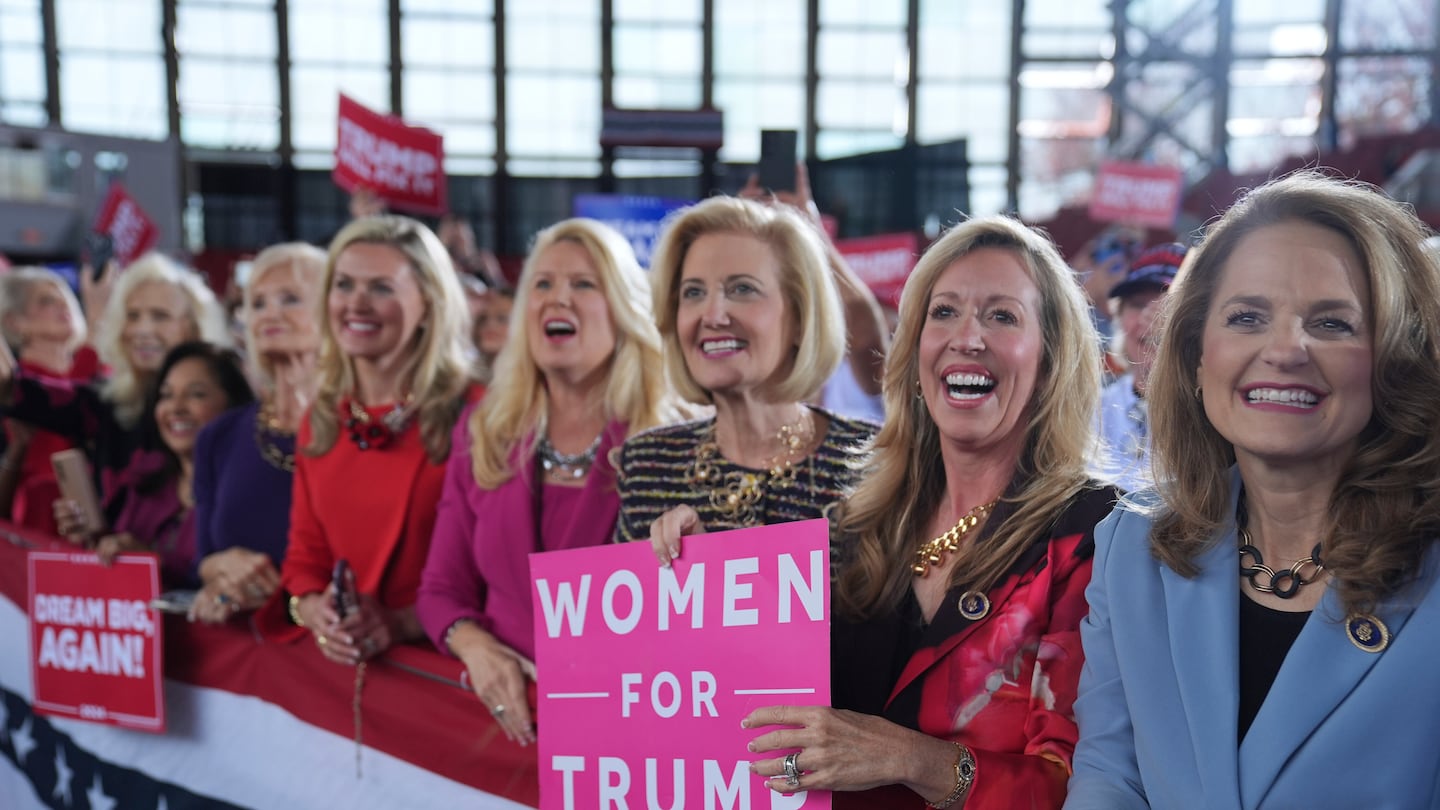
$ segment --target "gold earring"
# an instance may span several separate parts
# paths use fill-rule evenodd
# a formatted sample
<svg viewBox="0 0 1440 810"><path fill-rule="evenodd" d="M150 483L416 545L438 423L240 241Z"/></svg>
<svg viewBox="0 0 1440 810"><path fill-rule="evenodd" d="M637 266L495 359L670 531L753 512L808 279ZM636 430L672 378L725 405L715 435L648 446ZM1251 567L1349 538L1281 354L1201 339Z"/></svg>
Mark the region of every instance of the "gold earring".
<svg viewBox="0 0 1440 810"><path fill-rule="evenodd" d="M914 387L915 388L914 395L917 400L923 400L924 396L920 380L917 376Z"/></svg>

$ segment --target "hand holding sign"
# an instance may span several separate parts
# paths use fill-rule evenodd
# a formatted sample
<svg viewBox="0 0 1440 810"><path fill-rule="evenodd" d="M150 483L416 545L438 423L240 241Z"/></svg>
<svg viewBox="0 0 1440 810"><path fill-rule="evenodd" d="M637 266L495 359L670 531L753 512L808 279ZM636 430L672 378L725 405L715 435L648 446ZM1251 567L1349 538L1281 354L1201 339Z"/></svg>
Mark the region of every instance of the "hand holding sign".
<svg viewBox="0 0 1440 810"><path fill-rule="evenodd" d="M696 510L688 505L681 505L667 511L652 523L650 529L650 540L651 546L661 566L667 568L681 555L681 536L705 534L706 530Z"/></svg>
<svg viewBox="0 0 1440 810"><path fill-rule="evenodd" d="M937 804L953 789L952 766L956 750L951 743L908 729L875 716L817 706L773 706L755 710L741 722L746 729L768 729L750 743L749 750L759 753L798 752L793 760L798 775L792 779L785 774L786 756L774 756L752 762L751 772L767 778L766 786L781 794L803 790L858 791L899 783Z"/></svg>

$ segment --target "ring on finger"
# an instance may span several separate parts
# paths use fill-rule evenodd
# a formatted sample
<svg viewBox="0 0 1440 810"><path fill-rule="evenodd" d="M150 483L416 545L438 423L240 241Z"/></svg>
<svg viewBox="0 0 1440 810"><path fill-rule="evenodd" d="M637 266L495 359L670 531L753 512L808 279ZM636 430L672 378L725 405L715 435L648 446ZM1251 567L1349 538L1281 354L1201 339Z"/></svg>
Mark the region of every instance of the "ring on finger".
<svg viewBox="0 0 1440 810"><path fill-rule="evenodd" d="M506 710L505 705L498 704L489 709L492 715L498 718L504 714Z"/></svg>
<svg viewBox="0 0 1440 810"><path fill-rule="evenodd" d="M785 757L783 763L783 774L786 779L786 785L791 788L798 787L801 772L798 763L798 757L800 752L793 752Z"/></svg>
<svg viewBox="0 0 1440 810"><path fill-rule="evenodd" d="M323 635L317 635L317 643L320 647L324 647L328 642L328 638Z"/></svg>
<svg viewBox="0 0 1440 810"><path fill-rule="evenodd" d="M798 776L801 773L798 765L798 757L800 752L794 752L787 755L783 761L784 775L791 778Z"/></svg>

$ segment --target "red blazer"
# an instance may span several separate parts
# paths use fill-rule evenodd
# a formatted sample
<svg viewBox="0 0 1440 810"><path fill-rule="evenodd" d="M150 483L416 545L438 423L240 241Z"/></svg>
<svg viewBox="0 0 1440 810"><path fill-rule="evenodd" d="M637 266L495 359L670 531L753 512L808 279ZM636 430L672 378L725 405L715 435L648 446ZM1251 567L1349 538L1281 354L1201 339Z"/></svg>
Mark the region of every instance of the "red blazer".
<svg viewBox="0 0 1440 810"><path fill-rule="evenodd" d="M977 763L977 777L965 805L968 810L992 808L1061 808L1078 731L1073 709L1083 658L1078 626L1088 611L1083 593L1091 578L1094 526L1109 513L1118 496L1112 488L1086 489L1066 508L1047 537L1038 538L1005 579L987 593L991 608L984 617L973 622L960 614L960 590L951 591L927 627L912 596L901 610L858 623L837 617L833 625L832 658L835 706L884 716L892 722L971 747ZM835 793L835 807L923 808L925 801L907 789L895 786L862 793ZM1013 508L1003 503L990 520L996 527Z"/></svg>
<svg viewBox="0 0 1440 810"><path fill-rule="evenodd" d="M281 574L285 592L298 595L321 591L329 584L336 560L346 559L355 572L358 591L375 596L386 608L397 609L413 606L429 546L444 477L445 463L432 463L426 455L415 419L386 445L362 451L343 427L333 448L317 458L302 452L312 439L307 417L298 432L289 543ZM372 419L377 423L389 407L369 409Z"/></svg>

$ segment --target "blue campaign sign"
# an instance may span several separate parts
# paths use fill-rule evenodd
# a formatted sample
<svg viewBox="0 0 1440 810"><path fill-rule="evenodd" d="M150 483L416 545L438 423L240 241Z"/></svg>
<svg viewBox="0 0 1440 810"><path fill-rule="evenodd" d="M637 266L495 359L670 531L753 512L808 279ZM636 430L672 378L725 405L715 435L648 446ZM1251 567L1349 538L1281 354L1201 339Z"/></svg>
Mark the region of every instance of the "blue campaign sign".
<svg viewBox="0 0 1440 810"><path fill-rule="evenodd" d="M572 209L574 216L596 219L617 230L631 243L641 266L648 269L652 251L662 229L662 223L671 212L689 205L695 201L672 198L600 194L588 194L574 196Z"/></svg>

